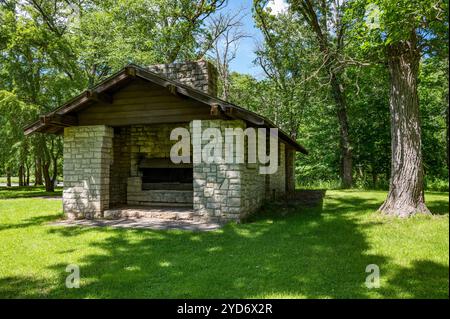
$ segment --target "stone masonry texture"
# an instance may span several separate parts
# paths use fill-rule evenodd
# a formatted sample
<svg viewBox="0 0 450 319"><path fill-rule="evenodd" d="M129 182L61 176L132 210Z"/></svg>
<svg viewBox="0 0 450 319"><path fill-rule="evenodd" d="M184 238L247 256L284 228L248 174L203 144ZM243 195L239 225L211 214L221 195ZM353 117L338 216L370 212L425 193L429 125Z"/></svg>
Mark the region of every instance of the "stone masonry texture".
<svg viewBox="0 0 450 319"><path fill-rule="evenodd" d="M63 170L64 178L63 205L64 211L69 218L91 218L102 217L103 210L109 208L110 167L112 160L112 147L113 129L109 127L101 125L94 126L78 126L65 128L64 133L64 166Z"/></svg>
<svg viewBox="0 0 450 319"><path fill-rule="evenodd" d="M110 169L110 207L125 205L127 202L127 180L129 176L131 163L130 152L131 146L130 131L130 127L114 128L113 147L113 160Z"/></svg>
<svg viewBox="0 0 450 319"><path fill-rule="evenodd" d="M66 128L64 143L64 210L70 218L91 218L102 217L102 211L111 207L125 205L158 205L162 204L189 205L193 208L195 219L218 222L235 221L241 220L258 209L266 199L274 199L284 195L286 190L286 156L288 160L288 164L293 170L293 160L292 155L285 156L285 145L280 142L279 153L279 164L277 172L271 175L259 174L259 164L239 163L193 163L193 183L192 190L142 190L142 174L139 168L139 162L144 158L169 158L172 145L177 141L170 141L170 131L176 127L183 127L191 130L191 137L195 138L192 123L146 125L137 125L113 129L105 126L87 126ZM222 153L224 153L226 138L225 128L236 128L247 129L243 120L202 120L200 129L219 128L224 141ZM248 139L244 146L247 159ZM210 141L202 140L202 148Z"/></svg>
<svg viewBox="0 0 450 319"><path fill-rule="evenodd" d="M252 164L244 163L240 164L214 163L194 163L193 169L194 179L194 210L200 219L221 222L233 220L237 221L242 219L259 208L265 199L267 192L273 196L278 197L283 194L285 189L284 182L285 171L284 164L284 143L280 147L283 155L280 159L280 165L276 174L272 175L265 175L259 174L259 164ZM209 128L219 128L224 139L225 136L225 128L237 128L246 129L246 123L240 120L210 120L201 122L202 130ZM208 140L202 140L202 147L209 142ZM193 123L191 122L190 127L193 135ZM247 150L247 142L243 147ZM199 138L197 135L192 138ZM225 148L225 142L222 147ZM268 191L265 187L269 187Z"/></svg>
<svg viewBox="0 0 450 319"><path fill-rule="evenodd" d="M199 60L201 61L190 62L185 62L165 64L152 65L148 67L148 70L165 76L170 79L192 87L213 96L217 96L217 71L213 65L209 61Z"/></svg>

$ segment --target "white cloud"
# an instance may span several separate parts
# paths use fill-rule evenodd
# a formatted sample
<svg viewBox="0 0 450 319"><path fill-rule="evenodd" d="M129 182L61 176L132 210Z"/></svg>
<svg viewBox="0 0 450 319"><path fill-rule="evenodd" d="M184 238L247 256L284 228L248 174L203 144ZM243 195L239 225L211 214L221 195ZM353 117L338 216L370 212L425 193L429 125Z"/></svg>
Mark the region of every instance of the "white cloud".
<svg viewBox="0 0 450 319"><path fill-rule="evenodd" d="M270 0L267 6L269 8L271 8L271 13L275 15L277 15L281 13L285 13L287 10L289 6L284 0Z"/></svg>

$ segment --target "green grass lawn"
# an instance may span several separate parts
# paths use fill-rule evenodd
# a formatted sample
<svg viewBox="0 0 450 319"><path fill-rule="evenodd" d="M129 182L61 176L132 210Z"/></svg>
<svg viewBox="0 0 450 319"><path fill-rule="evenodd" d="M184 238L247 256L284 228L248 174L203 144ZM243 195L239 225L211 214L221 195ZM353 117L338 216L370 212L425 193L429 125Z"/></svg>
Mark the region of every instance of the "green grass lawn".
<svg viewBox="0 0 450 319"><path fill-rule="evenodd" d="M436 215L429 217L420 216L405 220L383 217L374 212L385 197L386 192L368 191L328 191L323 209L283 209L275 206L265 209L262 217L252 223L228 225L214 232L158 231L105 228L57 227L46 224L61 217L61 202L57 200L26 198L0 200L0 298L30 297L35 298L118 298L122 297L177 298L369 298L448 298L449 282L449 210L448 193L427 193L427 204ZM78 290L65 288L66 268L68 264L80 265L81 286ZM369 289L365 287L366 266L370 264L378 264L381 276L381 288ZM280 212L288 213L281 218Z"/></svg>

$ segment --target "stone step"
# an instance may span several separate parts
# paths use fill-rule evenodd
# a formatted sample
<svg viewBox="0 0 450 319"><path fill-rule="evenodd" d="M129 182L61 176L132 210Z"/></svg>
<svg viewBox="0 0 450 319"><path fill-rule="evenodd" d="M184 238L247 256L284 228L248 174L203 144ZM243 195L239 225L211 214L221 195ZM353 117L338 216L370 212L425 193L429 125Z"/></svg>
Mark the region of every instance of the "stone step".
<svg viewBox="0 0 450 319"><path fill-rule="evenodd" d="M141 206L149 208L156 207L162 207L175 208L173 207L180 208L190 208L194 205L191 203L186 203L164 202L160 202L154 201L156 202L138 201L130 200L128 201L131 205L136 206Z"/></svg>
<svg viewBox="0 0 450 319"><path fill-rule="evenodd" d="M108 209L103 212L103 217L106 219L122 219L133 218L131 219L140 218L152 218L170 220L194 220L195 215L192 209L187 208L167 207L144 207L123 207Z"/></svg>

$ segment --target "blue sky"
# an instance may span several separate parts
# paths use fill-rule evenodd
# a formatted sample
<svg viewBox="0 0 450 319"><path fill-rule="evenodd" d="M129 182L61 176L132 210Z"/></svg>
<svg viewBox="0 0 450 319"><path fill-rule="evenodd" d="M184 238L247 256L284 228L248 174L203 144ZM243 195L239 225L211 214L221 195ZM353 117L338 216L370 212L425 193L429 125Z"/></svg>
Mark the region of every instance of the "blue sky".
<svg viewBox="0 0 450 319"><path fill-rule="evenodd" d="M246 38L242 40L238 49L236 58L230 65L231 70L241 73L250 74L256 77L262 77L262 71L260 67L253 65L252 61L256 58L254 53L257 41L260 41L262 37L260 31L255 28L252 16L251 8L252 6L252 0L228 0L228 4L223 10L235 12L238 10L247 13L243 21L245 32L251 36L250 38Z"/></svg>

